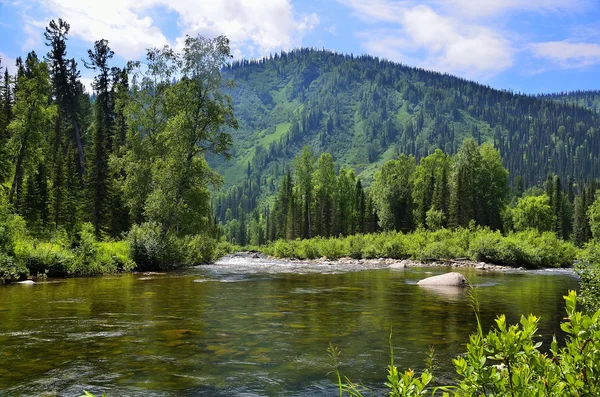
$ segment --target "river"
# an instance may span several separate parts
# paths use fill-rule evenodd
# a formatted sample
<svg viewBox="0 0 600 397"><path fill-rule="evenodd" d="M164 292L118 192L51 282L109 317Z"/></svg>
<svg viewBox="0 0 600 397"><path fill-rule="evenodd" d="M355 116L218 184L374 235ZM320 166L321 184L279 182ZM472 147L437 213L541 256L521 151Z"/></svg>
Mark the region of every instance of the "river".
<svg viewBox="0 0 600 397"><path fill-rule="evenodd" d="M391 329L396 362L400 370L423 368L430 346L435 348L436 375L443 382L450 382L453 374L451 359L462 352L470 334L476 329L475 318L466 293L427 290L415 284L419 279L449 271L449 268L426 268L390 269L385 266L306 264L243 258L226 258L216 263L170 274L127 274L94 278L78 278L0 287L0 396L80 396L84 389L97 393L107 391L107 396L307 396L336 395L327 350L329 342L339 348L342 373L382 395L389 355L389 337ZM466 275L477 287L484 327L489 330L496 315L504 312L511 323L517 322L521 313L541 315L540 333L549 336L560 333L559 322L564 316L563 294L578 287L576 278L567 270L493 272L462 268L456 270Z"/></svg>

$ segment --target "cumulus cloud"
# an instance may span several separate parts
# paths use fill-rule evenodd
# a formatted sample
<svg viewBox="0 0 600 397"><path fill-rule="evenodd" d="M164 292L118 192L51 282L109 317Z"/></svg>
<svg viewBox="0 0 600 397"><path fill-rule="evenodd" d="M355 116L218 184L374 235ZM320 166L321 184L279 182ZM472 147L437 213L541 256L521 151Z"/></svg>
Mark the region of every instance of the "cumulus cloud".
<svg viewBox="0 0 600 397"><path fill-rule="evenodd" d="M299 45L301 37L319 23L317 14L296 15L289 0L218 0L213 1L181 0L122 0L112 6L96 0L47 0L39 3L48 13L50 18L61 17L71 24L71 34L87 42L92 42L101 38L107 39L115 52L127 58L138 58L150 47L181 43L186 35L200 34L210 37L223 34L230 38L234 51L243 52L247 56L258 56L282 48L288 48ZM156 10L175 13L178 21L177 39L172 44L150 16Z"/></svg>
<svg viewBox="0 0 600 397"><path fill-rule="evenodd" d="M369 4L356 0L344 0L344 3L352 7L357 15L368 21L388 22L391 26L397 26L384 31L363 31L358 36L367 51L399 62L415 64L426 68L460 75L471 78L485 78L490 77L512 66L515 52L509 41L488 27L475 24L467 24L457 18L440 14L430 7L423 5L412 5L407 2L393 2L378 0Z"/></svg>
<svg viewBox="0 0 600 397"><path fill-rule="evenodd" d="M534 55L539 58L545 58L557 64L562 68L580 68L600 64L600 45L592 43L561 41L546 42L531 44L530 47Z"/></svg>

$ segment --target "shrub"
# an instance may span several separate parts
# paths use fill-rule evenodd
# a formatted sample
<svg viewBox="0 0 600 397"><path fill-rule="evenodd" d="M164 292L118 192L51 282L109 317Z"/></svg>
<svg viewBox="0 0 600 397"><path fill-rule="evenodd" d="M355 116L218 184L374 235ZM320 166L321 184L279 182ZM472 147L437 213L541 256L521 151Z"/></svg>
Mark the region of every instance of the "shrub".
<svg viewBox="0 0 600 397"><path fill-rule="evenodd" d="M328 239L320 239L320 253L324 256L329 259L337 259L344 256L344 244L340 239L336 238L332 238Z"/></svg>
<svg viewBox="0 0 600 397"><path fill-rule="evenodd" d="M584 249L579 253L578 258L581 261L575 266L576 272L580 278L580 289L579 302L590 312L600 310L600 243L593 241L587 243Z"/></svg>
<svg viewBox="0 0 600 397"><path fill-rule="evenodd" d="M27 278L29 274L28 269L23 265L15 262L14 258L10 256L0 252L0 284L9 283L23 280Z"/></svg>
<svg viewBox="0 0 600 397"><path fill-rule="evenodd" d="M386 385L389 390L388 396L399 397L434 396L442 392L443 397L456 396L497 396L501 397L520 396L600 396L600 385L597 380L600 372L600 310L590 315L576 311L577 294L571 290L565 298L567 318L560 326L567 336L564 347L559 348L555 337L552 342L548 353L542 353L539 349L542 343L536 342L539 318L533 315L522 316L518 325L508 325L504 315L498 316L494 328L484 336L475 299L474 305L478 326L477 331L470 336L466 353L455 358L453 362L458 379L456 385L443 387L430 385L436 384L431 368L425 369L419 378L411 368L401 374L394 364L392 351ZM328 351L334 362L334 368L340 397L345 393L355 397L362 396L363 389L341 375L339 368L339 351L330 345Z"/></svg>
<svg viewBox="0 0 600 397"><path fill-rule="evenodd" d="M131 259L136 263L138 269L142 271L151 270L161 270L178 267L183 264L185 259L182 254L182 250L180 246L180 241L174 236L170 234L163 235L160 225L154 222L148 222L140 225L134 225L128 235L127 239L129 246Z"/></svg>
<svg viewBox="0 0 600 397"><path fill-rule="evenodd" d="M272 254L276 257L283 258L291 258L295 257L294 251L292 247L292 243L284 240L277 240L273 245L273 250Z"/></svg>
<svg viewBox="0 0 600 397"><path fill-rule="evenodd" d="M365 246L365 239L363 235L357 234L358 235L353 235L346 238L348 249L348 255L355 259L360 259L363 257L363 253Z"/></svg>
<svg viewBox="0 0 600 397"><path fill-rule="evenodd" d="M209 262L215 258L217 250L217 246L215 240L206 236L198 235L189 236L184 239L183 250L184 248L184 265L198 265Z"/></svg>
<svg viewBox="0 0 600 397"><path fill-rule="evenodd" d="M41 274L45 274L51 277L64 277L71 273L77 259L75 254L69 249L57 244L47 243L40 243L34 242L27 253L24 260L29 271L34 275Z"/></svg>
<svg viewBox="0 0 600 397"><path fill-rule="evenodd" d="M320 253L319 249L321 244L323 240L321 239L312 239L310 240L302 240L298 243L295 251L298 258L305 259L315 259L320 257Z"/></svg>

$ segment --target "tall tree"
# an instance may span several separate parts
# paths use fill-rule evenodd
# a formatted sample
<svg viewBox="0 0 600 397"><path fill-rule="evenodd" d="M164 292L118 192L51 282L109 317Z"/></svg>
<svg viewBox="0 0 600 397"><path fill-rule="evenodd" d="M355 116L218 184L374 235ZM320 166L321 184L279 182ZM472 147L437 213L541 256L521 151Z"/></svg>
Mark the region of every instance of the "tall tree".
<svg viewBox="0 0 600 397"><path fill-rule="evenodd" d="M66 41L70 29L70 25L61 19L52 20L44 33L46 44L50 49L46 56L46 59L49 65L53 83L53 87L59 109L65 120L69 121L73 129L72 142L77 149L78 159L78 170L81 177L85 172L85 158L80 119L80 97L82 92L81 85L78 81L80 74L77 68L77 64L74 59L67 59Z"/></svg>
<svg viewBox="0 0 600 397"><path fill-rule="evenodd" d="M382 166L381 170L375 173L373 185L371 187L371 193L376 210L379 217L380 226L385 230L395 230L407 232L413 229L413 207L412 192L413 174L416 168L416 161L414 157L403 154L398 159L388 161Z"/></svg>
<svg viewBox="0 0 600 397"><path fill-rule="evenodd" d="M300 154L296 159L295 169L296 177L296 187L298 191L301 202L302 214L302 238L311 238L311 206L313 194L313 185L312 178L315 159L309 147L305 146Z"/></svg>
<svg viewBox="0 0 600 397"><path fill-rule="evenodd" d="M10 155L8 145L10 137L8 126L12 119L12 86L11 81L12 79L8 72L8 67L2 74L2 68L0 67L0 76L2 76L0 83L0 185L2 185L10 179L12 165L10 161ZM1 67L1 58L0 60L0 65Z"/></svg>
<svg viewBox="0 0 600 397"><path fill-rule="evenodd" d="M110 195L109 186L109 173L108 164L110 144L110 138L113 121L113 107L111 95L111 69L107 62L115 55L108 45L108 41L104 40L95 41L94 50L88 50L89 61L84 63L86 67L97 72L96 76L92 85L96 93L96 100L94 104L94 120L91 147L91 155L89 159L87 179L87 186L90 209L90 218L98 235L109 232L110 216L110 203L108 199Z"/></svg>
<svg viewBox="0 0 600 397"><path fill-rule="evenodd" d="M414 176L413 198L415 209L415 223L419 226L425 226L427 212L431 209L442 211L444 217L447 217L448 196L447 175L450 165L450 158L438 148L434 153L422 159L416 168Z"/></svg>
<svg viewBox="0 0 600 397"><path fill-rule="evenodd" d="M468 225L470 221L480 217L479 213L481 209L477 207L477 186L482 160L479 148L473 139L466 139L460 149L453 159L451 178L450 182L451 186L450 206L449 210L450 214L450 224L455 227L464 227Z"/></svg>
<svg viewBox="0 0 600 397"><path fill-rule="evenodd" d="M43 147L46 140L45 133L51 128L53 118L56 112L54 106L49 105L50 87L47 64L38 60L37 55L33 52L28 55L25 70L18 79L18 89L13 110L13 118L8 128L11 135L9 146L14 164L14 173L9 195L9 202L18 204L22 198L25 177L34 175L44 153Z"/></svg>
<svg viewBox="0 0 600 397"><path fill-rule="evenodd" d="M336 191L337 183L334 167L334 163L331 154L327 153L323 153L319 158L313 175L314 191L314 206L315 218L313 224L314 234L322 236L330 236L332 231L334 213L335 209L334 204L334 195Z"/></svg>
<svg viewBox="0 0 600 397"><path fill-rule="evenodd" d="M151 51L147 54L152 64L142 82L157 85L151 81L155 75L161 79L158 83L161 87L161 91L149 97L142 94L141 98L148 100L143 110L137 109L132 122L141 117L143 121L135 130L131 130L128 139L128 150L134 154L125 157L133 163L127 171L128 178L132 175L134 183L125 188L140 191L146 196L143 207L143 215L146 219L160 224L163 232L183 235L206 231L212 219L208 184L218 185L221 179L209 167L204 157L207 153L227 154L232 139L227 129L237 128L237 122L234 117L230 98L222 92L223 80L220 71L230 59L229 41L223 36L212 39L198 37L187 37L182 53L176 54L169 48ZM172 85L163 78L177 74L181 79ZM140 182L149 182L151 187L149 192L145 186L135 186ZM147 157L138 157L139 153L146 153ZM163 99L152 96L164 95ZM138 153L138 144L143 148ZM148 172L147 163L152 166Z"/></svg>
<svg viewBox="0 0 600 397"><path fill-rule="evenodd" d="M503 167L500 153L489 144L485 144L479 147L482 162L481 165L480 174L477 179L476 190L476 205L484 211L478 212L482 215L478 220L479 224L498 230L502 228L502 212L507 203L510 190L508 183L509 172Z"/></svg>

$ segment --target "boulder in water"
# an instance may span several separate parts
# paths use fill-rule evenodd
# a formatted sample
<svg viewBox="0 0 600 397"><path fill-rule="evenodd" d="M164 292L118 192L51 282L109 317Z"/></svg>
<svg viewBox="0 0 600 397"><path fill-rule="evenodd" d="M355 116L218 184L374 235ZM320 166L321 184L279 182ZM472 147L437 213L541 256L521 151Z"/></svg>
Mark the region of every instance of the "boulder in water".
<svg viewBox="0 0 600 397"><path fill-rule="evenodd" d="M455 272L450 272L443 274L439 275L430 277L420 280L417 284L423 286L443 286L462 287L466 287L469 285L468 281L462 274Z"/></svg>

